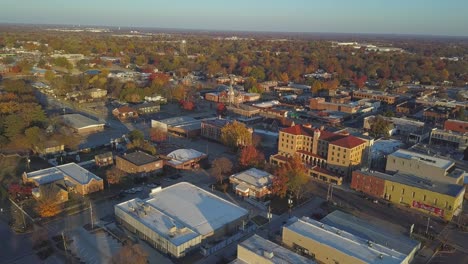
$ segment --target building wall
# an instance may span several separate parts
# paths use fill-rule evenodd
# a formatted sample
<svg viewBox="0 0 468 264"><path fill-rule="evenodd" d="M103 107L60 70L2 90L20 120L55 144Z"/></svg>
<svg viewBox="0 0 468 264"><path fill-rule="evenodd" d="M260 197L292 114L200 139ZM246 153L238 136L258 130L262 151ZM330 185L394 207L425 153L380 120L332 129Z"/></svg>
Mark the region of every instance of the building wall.
<svg viewBox="0 0 468 264"><path fill-rule="evenodd" d="M454 132L438 129L433 129L431 133L430 142L430 144L437 144L453 146L459 150L461 151L465 150L468 146L468 134L464 133Z"/></svg>
<svg viewBox="0 0 468 264"><path fill-rule="evenodd" d="M215 126L211 124L203 122L201 124L201 134L202 136L219 142L220 140L221 142L221 127Z"/></svg>
<svg viewBox="0 0 468 264"><path fill-rule="evenodd" d="M338 146L330 143L328 147L328 151L327 164L328 169L342 176L347 176L351 174L351 171L361 165L363 153L365 149L367 144L365 143L362 144L353 148L347 148Z"/></svg>
<svg viewBox="0 0 468 264"><path fill-rule="evenodd" d="M155 248L161 252L165 254L169 254L177 258L183 257L187 253L194 249L199 247L201 243L201 236L198 236L191 240L180 245L175 245L168 240L163 236L159 235L159 234L140 222L136 219L120 209L116 206L115 211L116 218L118 223L123 224L125 228L136 234L141 238L147 241Z"/></svg>
<svg viewBox="0 0 468 264"><path fill-rule="evenodd" d="M116 167L121 170L125 172L133 174L137 173L141 173L156 172L162 170L163 166L163 160L158 160L147 164L141 165L139 166L128 161L121 157L117 156L116 159Z"/></svg>
<svg viewBox="0 0 468 264"><path fill-rule="evenodd" d="M345 263L362 264L366 263L361 260L343 253L343 252L314 240L308 237L306 237L291 230L283 226L282 237L283 244L293 250L297 249L298 247L307 250L309 255L319 263L328 264Z"/></svg>
<svg viewBox="0 0 468 264"><path fill-rule="evenodd" d="M461 121L457 120L446 120L444 123L444 130L456 131L457 132L464 133L468 132L468 122Z"/></svg>
<svg viewBox="0 0 468 264"><path fill-rule="evenodd" d="M259 199L260 199L270 194L271 192L269 189L269 185L264 186L260 188L257 187L249 184L234 177L230 177L229 180L233 188L235 189L235 186L241 183L245 184L245 185L249 186L249 192L247 195L241 192L237 191L236 190L236 194L247 197L253 197Z"/></svg>
<svg viewBox="0 0 468 264"><path fill-rule="evenodd" d="M98 125L90 127L79 129L76 130L78 134L82 134L80 135L94 133L104 131L104 124L100 125Z"/></svg>
<svg viewBox="0 0 468 264"><path fill-rule="evenodd" d="M442 217L446 220L451 220L454 212L462 206L464 191L462 192L456 197L434 192L428 190L415 187L396 182L386 180L385 185L384 198L392 203L403 204L422 212L431 214L432 215ZM415 203L418 203L435 208L441 211L432 213L428 210L415 207Z"/></svg>
<svg viewBox="0 0 468 264"><path fill-rule="evenodd" d="M378 100L384 102L388 104L394 104L396 101L396 97L391 95L386 95L369 93L365 92L356 92L358 91L352 93L354 98L362 99L366 98L367 99L371 99Z"/></svg>
<svg viewBox="0 0 468 264"><path fill-rule="evenodd" d="M458 179L446 176L446 169L441 168L422 162L417 159L406 159L398 157L390 154L387 158L386 167L386 171L390 173L394 173L398 172L403 173L412 174L416 176L428 179L434 180L451 183L456 183Z"/></svg>
<svg viewBox="0 0 468 264"><path fill-rule="evenodd" d="M353 171L352 173L351 188L357 191L359 191L374 197L383 198L385 193L385 180L380 178L360 173L359 171Z"/></svg>

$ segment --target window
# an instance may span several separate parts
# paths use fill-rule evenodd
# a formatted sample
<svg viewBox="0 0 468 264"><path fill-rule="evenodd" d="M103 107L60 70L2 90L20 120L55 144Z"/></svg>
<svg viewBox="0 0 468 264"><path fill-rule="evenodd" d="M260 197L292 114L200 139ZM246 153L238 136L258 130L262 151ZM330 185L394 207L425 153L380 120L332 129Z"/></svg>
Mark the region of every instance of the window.
<svg viewBox="0 0 468 264"><path fill-rule="evenodd" d="M394 185L392 185L391 191L394 191Z"/></svg>
<svg viewBox="0 0 468 264"><path fill-rule="evenodd" d="M403 196L405 191L403 187L402 192L402 194Z"/></svg>
<svg viewBox="0 0 468 264"><path fill-rule="evenodd" d="M436 198L434 198L434 205L438 205L437 204L438 199Z"/></svg>
<svg viewBox="0 0 468 264"><path fill-rule="evenodd" d="M416 197L415 196L415 192L412 192L412 198Z"/></svg>

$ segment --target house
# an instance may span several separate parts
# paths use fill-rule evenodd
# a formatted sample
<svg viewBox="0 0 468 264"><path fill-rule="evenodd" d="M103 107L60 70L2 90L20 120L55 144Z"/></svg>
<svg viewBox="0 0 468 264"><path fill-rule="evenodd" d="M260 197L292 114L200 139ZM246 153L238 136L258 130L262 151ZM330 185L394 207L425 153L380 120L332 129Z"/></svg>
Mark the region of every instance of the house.
<svg viewBox="0 0 468 264"><path fill-rule="evenodd" d="M86 195L93 192L99 191L104 189L103 180L99 177L80 166L74 163L70 163L37 171L31 172L23 172L22 178L24 183L32 183L37 186L48 184L64 180L67 189L82 195Z"/></svg>
<svg viewBox="0 0 468 264"><path fill-rule="evenodd" d="M106 166L113 165L114 161L113 160L113 156L112 152L107 152L95 156L95 162L97 166L101 167Z"/></svg>
<svg viewBox="0 0 468 264"><path fill-rule="evenodd" d="M231 175L229 179L230 183L235 191L237 195L244 197L250 197L256 199L263 199L271 194L270 188L272 184L273 175L269 173L255 168L252 168L236 174Z"/></svg>
<svg viewBox="0 0 468 264"><path fill-rule="evenodd" d="M134 119L138 118L138 113L135 109L131 108L128 106L123 106L119 108L115 108L112 112L113 116L122 121L130 119Z"/></svg>
<svg viewBox="0 0 468 264"><path fill-rule="evenodd" d="M162 171L163 165L163 160L156 157L140 151L138 151L131 153L122 155L116 157L116 167L121 170L128 173L133 174L141 174L143 175L147 173L157 173Z"/></svg>

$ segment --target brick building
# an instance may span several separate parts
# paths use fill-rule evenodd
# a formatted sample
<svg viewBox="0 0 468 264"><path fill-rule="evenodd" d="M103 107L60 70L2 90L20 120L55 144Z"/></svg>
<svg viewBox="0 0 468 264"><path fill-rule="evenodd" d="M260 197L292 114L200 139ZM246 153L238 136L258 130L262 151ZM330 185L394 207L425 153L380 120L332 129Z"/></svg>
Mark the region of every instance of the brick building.
<svg viewBox="0 0 468 264"><path fill-rule="evenodd" d="M133 174L137 174L156 173L162 171L163 165L163 160L159 159L156 157L140 151L135 152L116 157L116 167L121 170L128 173Z"/></svg>
<svg viewBox="0 0 468 264"><path fill-rule="evenodd" d="M393 104L397 101L398 95L393 95L383 92L379 91L365 90L361 90L359 91L354 91L352 95L353 98L362 99L371 99L378 100L384 102L388 104Z"/></svg>

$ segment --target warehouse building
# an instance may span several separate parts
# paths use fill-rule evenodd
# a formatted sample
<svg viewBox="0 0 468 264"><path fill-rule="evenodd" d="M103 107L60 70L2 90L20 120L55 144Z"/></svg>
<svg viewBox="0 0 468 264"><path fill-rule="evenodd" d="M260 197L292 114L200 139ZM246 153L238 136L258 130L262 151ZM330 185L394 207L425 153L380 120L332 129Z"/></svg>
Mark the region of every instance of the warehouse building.
<svg viewBox="0 0 468 264"><path fill-rule="evenodd" d="M104 129L105 124L92 119L87 117L80 114L65 114L67 115L62 115L61 117L65 124L70 127L77 133L81 135L83 135L103 131Z"/></svg>
<svg viewBox="0 0 468 264"><path fill-rule="evenodd" d="M166 133L170 133L174 135L190 138L196 137L200 135L201 127L201 123L202 121L189 116L183 116L179 117L175 117L161 120L151 120L151 128L159 128Z"/></svg>
<svg viewBox="0 0 468 264"><path fill-rule="evenodd" d="M307 217L302 217L301 219L293 218L283 227L282 237L282 241L284 245L294 250L310 257L320 263L330 264L341 263L352 263L356 264L363 263L377 263L382 264L403 263L405 264L410 262L410 256L399 252L388 247L349 233L345 231L314 220Z"/></svg>
<svg viewBox="0 0 468 264"><path fill-rule="evenodd" d="M237 246L237 259L230 263L233 264L243 264L247 263L266 264L274 263L291 264L311 264L315 263L315 262L274 243L259 236L256 234L245 240Z"/></svg>
<svg viewBox="0 0 468 264"><path fill-rule="evenodd" d="M150 198L143 200L136 198L115 206L115 214L118 222L122 224L129 230L135 233L161 251L177 258L184 256L190 251L208 242L219 239L243 229L248 220L248 211L187 182L181 182L165 188L154 188L150 194Z"/></svg>
<svg viewBox="0 0 468 264"><path fill-rule="evenodd" d="M451 220L453 216L458 214L462 207L463 199L466 188L462 185L452 184L427 180L410 174L405 174L399 173L391 175L374 171L362 171L354 171L352 176L351 187L353 189L375 197L382 198L396 204L401 204L431 215L440 217L446 220Z"/></svg>

